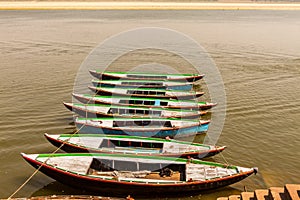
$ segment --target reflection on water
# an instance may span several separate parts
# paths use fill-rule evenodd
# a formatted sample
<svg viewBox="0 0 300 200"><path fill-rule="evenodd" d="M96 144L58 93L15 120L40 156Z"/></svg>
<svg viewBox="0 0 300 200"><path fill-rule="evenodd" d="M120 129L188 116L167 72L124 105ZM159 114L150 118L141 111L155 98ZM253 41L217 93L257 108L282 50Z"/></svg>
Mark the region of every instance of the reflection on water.
<svg viewBox="0 0 300 200"><path fill-rule="evenodd" d="M299 133L300 109L300 56L299 52L300 42L300 13L292 11L137 11L4 11L0 13L0 59L1 63L0 84L0 112L2 116L0 123L0 162L0 198L6 198L16 190L35 170L20 157L20 152L31 153L42 153L51 152L56 149L49 144L43 136L44 132L55 134L70 132L74 130L71 113L63 107L62 101L70 102L73 85L80 64L95 46L111 35L133 28L147 26L155 26L174 29L189 35L206 48L213 58L221 73L226 90L227 104L227 113L225 125L217 145L229 147L222 154L213 158L214 161L249 167L258 166L259 173L229 187L203 193L186 199L214 199L218 196L224 196L242 191L245 185L248 190L273 186L282 186L286 183L299 183L300 154L298 150L300 139ZM42 195L46 194L71 193L76 191L57 183L44 187L54 181L41 174L37 174L16 196ZM208 95L200 99L207 101ZM200 136L196 141L202 141ZM169 63L174 62L170 57Z"/></svg>

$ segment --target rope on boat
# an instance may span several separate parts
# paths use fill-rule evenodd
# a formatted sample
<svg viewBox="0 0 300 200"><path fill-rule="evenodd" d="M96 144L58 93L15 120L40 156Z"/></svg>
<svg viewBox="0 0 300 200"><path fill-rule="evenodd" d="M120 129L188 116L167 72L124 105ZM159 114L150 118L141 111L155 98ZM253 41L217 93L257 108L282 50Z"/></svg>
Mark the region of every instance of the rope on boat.
<svg viewBox="0 0 300 200"><path fill-rule="evenodd" d="M9 200L23 188L40 170L52 156L53 155L61 149L69 139L71 139L73 135L77 134L85 125L83 125L83 126L72 134L71 133L71 137L63 141L63 142L56 150L52 152L48 158L43 162L42 163L33 173L28 179L27 177L27 180L18 188L17 189L13 194L9 196L7 200Z"/></svg>
<svg viewBox="0 0 300 200"><path fill-rule="evenodd" d="M223 151L219 151L218 149L219 155L221 155L223 159L226 164L227 167L226 168L229 166L230 166L230 165L226 159L223 154ZM207 133L205 137L208 137L210 141L210 139L209 134L208 136Z"/></svg>
<svg viewBox="0 0 300 200"><path fill-rule="evenodd" d="M68 141L76 134L86 125L84 123L81 127L72 134L71 135L70 137L63 141L63 142L56 150L52 152L48 158L43 162L42 163L32 174L31 176L27 178L25 182L14 191L16 192L14 192L6 199L9 200L16 194L31 180L40 170L52 156L53 155L57 152L64 146L67 141ZM86 104L90 103L91 99L86 103ZM87 118L87 108L86 110L86 120ZM93 97L94 97L98 94L96 92Z"/></svg>

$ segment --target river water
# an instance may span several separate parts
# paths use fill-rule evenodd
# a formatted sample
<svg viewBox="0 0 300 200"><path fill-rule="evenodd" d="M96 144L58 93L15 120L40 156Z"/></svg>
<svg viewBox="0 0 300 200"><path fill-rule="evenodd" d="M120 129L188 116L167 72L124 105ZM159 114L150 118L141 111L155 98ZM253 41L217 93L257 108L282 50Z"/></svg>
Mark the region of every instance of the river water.
<svg viewBox="0 0 300 200"><path fill-rule="evenodd" d="M8 198L35 170L20 157L20 152L31 153L47 153L56 150L44 138L43 133L68 133L74 130L71 113L64 108L62 101L70 102L77 71L88 54L100 43L112 35L128 30L147 26L167 28L182 32L195 40L204 47L214 60L224 82L227 102L226 121L217 145L224 145L228 147L223 154L210 160L248 167L259 167L259 173L231 186L186 197L180 199L215 199L216 197L239 193L245 188L251 190L273 186L282 186L286 183L300 183L299 169L300 165L300 39L300 13L296 11L0 11L0 92L0 111L1 115L0 126L0 198ZM75 190L56 182L38 172L15 197L54 194L72 194L86 192ZM171 55L169 62L173 62Z"/></svg>

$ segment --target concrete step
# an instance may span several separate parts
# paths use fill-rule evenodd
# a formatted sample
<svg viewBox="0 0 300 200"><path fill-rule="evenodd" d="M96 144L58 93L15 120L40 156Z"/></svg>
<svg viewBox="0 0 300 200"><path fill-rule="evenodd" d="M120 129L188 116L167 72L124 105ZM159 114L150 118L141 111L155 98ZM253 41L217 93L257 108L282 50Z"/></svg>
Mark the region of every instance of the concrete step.
<svg viewBox="0 0 300 200"><path fill-rule="evenodd" d="M285 187L270 187L269 192L269 197L273 200L289 200L288 195L285 193L284 188Z"/></svg>
<svg viewBox="0 0 300 200"><path fill-rule="evenodd" d="M254 195L256 200L271 200L271 198L269 196L269 190L267 189L257 189L256 191L255 189Z"/></svg>
<svg viewBox="0 0 300 200"><path fill-rule="evenodd" d="M242 192L241 195L241 200L254 200L254 192Z"/></svg>
<svg viewBox="0 0 300 200"><path fill-rule="evenodd" d="M288 199L291 200L300 200L300 184L286 184L284 188L285 193L288 195Z"/></svg>

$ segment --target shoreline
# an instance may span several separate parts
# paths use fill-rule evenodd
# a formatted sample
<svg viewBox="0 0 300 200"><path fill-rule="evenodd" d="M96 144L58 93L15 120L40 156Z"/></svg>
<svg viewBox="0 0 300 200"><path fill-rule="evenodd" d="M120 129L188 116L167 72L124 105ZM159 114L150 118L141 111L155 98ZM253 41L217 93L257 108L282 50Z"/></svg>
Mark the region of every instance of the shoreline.
<svg viewBox="0 0 300 200"><path fill-rule="evenodd" d="M0 3L0 10L300 10L300 3L260 3L254 2L256 3L234 3L212 2L191 2L187 3L181 2L94 2L62 1L45 1L41 2L37 1L4 1Z"/></svg>

